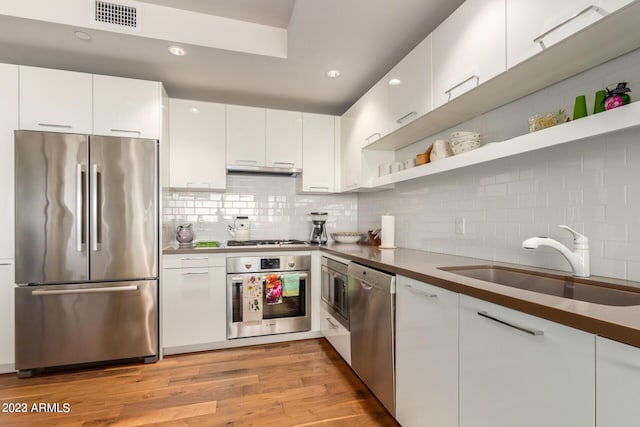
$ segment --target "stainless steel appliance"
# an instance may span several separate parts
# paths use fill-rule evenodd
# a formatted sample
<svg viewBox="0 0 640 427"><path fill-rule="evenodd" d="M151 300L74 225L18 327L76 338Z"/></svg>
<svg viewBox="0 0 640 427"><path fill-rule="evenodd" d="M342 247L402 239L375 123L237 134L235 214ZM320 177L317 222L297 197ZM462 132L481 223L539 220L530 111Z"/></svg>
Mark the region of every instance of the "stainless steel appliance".
<svg viewBox="0 0 640 427"><path fill-rule="evenodd" d="M391 414L395 416L395 275L379 271L353 262L348 267L349 308L351 347L351 367Z"/></svg>
<svg viewBox="0 0 640 427"><path fill-rule="evenodd" d="M252 257L227 257L227 338L235 338L307 331L311 330L311 313L310 306L311 284L311 275L310 271L311 255L279 255L275 254ZM263 288L261 306L262 312L261 321L246 321L243 317L246 307L243 303L243 281L249 277L256 277ZM277 276L281 282L285 273L292 273L297 274L299 279L297 296L283 296L280 303L268 304L266 298L268 276Z"/></svg>
<svg viewBox="0 0 640 427"><path fill-rule="evenodd" d="M25 131L15 131L15 139L16 283L20 286L15 290L16 346L16 369L24 376L39 368L122 359L144 358L148 361L157 361L158 337L157 295L158 229L157 140Z"/></svg>
<svg viewBox="0 0 640 427"><path fill-rule="evenodd" d="M349 322L348 287L347 286L347 264L342 263L322 256L321 263L322 282L321 297L322 303L327 312L329 313L348 330L350 329Z"/></svg>
<svg viewBox="0 0 640 427"><path fill-rule="evenodd" d="M313 225L309 239L310 243L317 244L325 244L327 241L326 223L328 214L324 212L311 212L310 214L312 223Z"/></svg>

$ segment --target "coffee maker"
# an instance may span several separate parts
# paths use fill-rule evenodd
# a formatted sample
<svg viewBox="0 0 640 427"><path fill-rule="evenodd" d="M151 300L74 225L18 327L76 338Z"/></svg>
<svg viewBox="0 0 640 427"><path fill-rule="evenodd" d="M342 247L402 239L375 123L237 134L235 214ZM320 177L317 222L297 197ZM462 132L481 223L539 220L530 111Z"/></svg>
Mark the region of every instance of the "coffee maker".
<svg viewBox="0 0 640 427"><path fill-rule="evenodd" d="M311 212L310 214L313 225L309 239L311 244L326 244L327 240L327 234L325 226L328 214L324 212Z"/></svg>

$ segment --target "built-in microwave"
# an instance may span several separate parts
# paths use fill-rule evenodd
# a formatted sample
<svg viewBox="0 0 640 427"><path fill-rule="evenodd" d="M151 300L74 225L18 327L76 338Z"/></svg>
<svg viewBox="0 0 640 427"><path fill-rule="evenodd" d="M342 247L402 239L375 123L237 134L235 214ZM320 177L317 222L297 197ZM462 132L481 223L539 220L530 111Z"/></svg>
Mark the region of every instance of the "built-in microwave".
<svg viewBox="0 0 640 427"><path fill-rule="evenodd" d="M347 281L347 265L323 256L321 261L322 281L322 289L321 296L323 304L328 313L329 313L348 330L350 329L349 320L349 311Z"/></svg>

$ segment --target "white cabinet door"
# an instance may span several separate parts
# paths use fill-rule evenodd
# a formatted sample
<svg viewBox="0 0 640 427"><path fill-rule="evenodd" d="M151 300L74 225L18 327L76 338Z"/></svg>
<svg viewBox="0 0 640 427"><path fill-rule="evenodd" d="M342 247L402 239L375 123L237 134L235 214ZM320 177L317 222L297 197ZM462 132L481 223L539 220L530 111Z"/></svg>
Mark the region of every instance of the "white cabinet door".
<svg viewBox="0 0 640 427"><path fill-rule="evenodd" d="M330 115L303 113L303 137L302 190L304 192L331 193L335 191L335 117Z"/></svg>
<svg viewBox="0 0 640 427"><path fill-rule="evenodd" d="M92 74L24 66L20 66L19 91L20 102L19 107L20 129L29 130L91 134L93 129L92 124L93 117L92 110Z"/></svg>
<svg viewBox="0 0 640 427"><path fill-rule="evenodd" d="M561 2L550 0L541 0L534 2L526 0L507 0L506 4L507 30L507 67L510 68L570 36L612 12L630 3L632 0L570 0Z"/></svg>
<svg viewBox="0 0 640 427"><path fill-rule="evenodd" d="M100 135L157 139L161 138L162 102L162 92L161 83L157 82L99 75L93 75L94 134Z"/></svg>
<svg viewBox="0 0 640 427"><path fill-rule="evenodd" d="M265 166L265 130L266 110L261 108L233 105L227 105L227 126L226 157L228 165L261 166Z"/></svg>
<svg viewBox="0 0 640 427"><path fill-rule="evenodd" d="M226 135L226 108L224 104L175 99L170 99L170 186L178 188L189 188L222 190L226 188L226 164L225 157Z"/></svg>
<svg viewBox="0 0 640 427"><path fill-rule="evenodd" d="M389 125L388 132L392 132L430 111L432 102L431 83L431 34L417 46L404 58L385 76L384 80L387 85L388 101L388 121Z"/></svg>
<svg viewBox="0 0 640 427"><path fill-rule="evenodd" d="M0 202L4 205L0 211L0 222L6 231L0 241L0 258L14 258L14 149L14 130L18 128L18 65L0 64L0 111Z"/></svg>
<svg viewBox="0 0 640 427"><path fill-rule="evenodd" d="M15 371L15 360L14 317L14 265L12 259L0 259L0 374Z"/></svg>
<svg viewBox="0 0 640 427"><path fill-rule="evenodd" d="M432 32L433 107L435 108L489 80L506 70L505 13L505 0L467 0Z"/></svg>
<svg viewBox="0 0 640 427"><path fill-rule="evenodd" d="M396 418L403 427L421 426L458 427L458 294L404 277L399 276L397 280L396 311Z"/></svg>
<svg viewBox="0 0 640 427"><path fill-rule="evenodd" d="M595 363L595 337L591 334L473 298L460 295L459 362L459 427L487 427L594 426Z"/></svg>
<svg viewBox="0 0 640 427"><path fill-rule="evenodd" d="M163 268L161 281L162 293L162 327L163 348L168 348L184 346L194 346L226 341L226 282L225 255L221 254L209 255L210 263L218 266L181 268ZM170 262L165 264L172 265Z"/></svg>
<svg viewBox="0 0 640 427"><path fill-rule="evenodd" d="M321 332L323 335L340 355L345 360L347 364L351 365L351 351L350 332L345 328L322 307L320 311L321 319Z"/></svg>
<svg viewBox="0 0 640 427"><path fill-rule="evenodd" d="M384 137L389 132L388 93L388 85L386 81L380 80L358 101L361 105L360 116L358 119L362 139L361 146L366 146Z"/></svg>
<svg viewBox="0 0 640 427"><path fill-rule="evenodd" d="M596 341L596 423L597 427L615 427L637 425L640 418L640 348L634 347L597 336Z"/></svg>
<svg viewBox="0 0 640 427"><path fill-rule="evenodd" d="M266 109L266 166L274 167L295 168L302 168L303 159L302 136L303 131L302 116L301 112L278 110Z"/></svg>
<svg viewBox="0 0 640 427"><path fill-rule="evenodd" d="M357 189L361 185L362 165L362 149L364 145L364 140L361 129L358 125L361 114L362 103L358 101L342 116L341 121L342 125L341 144L341 175L340 179L342 184L341 191L349 191Z"/></svg>

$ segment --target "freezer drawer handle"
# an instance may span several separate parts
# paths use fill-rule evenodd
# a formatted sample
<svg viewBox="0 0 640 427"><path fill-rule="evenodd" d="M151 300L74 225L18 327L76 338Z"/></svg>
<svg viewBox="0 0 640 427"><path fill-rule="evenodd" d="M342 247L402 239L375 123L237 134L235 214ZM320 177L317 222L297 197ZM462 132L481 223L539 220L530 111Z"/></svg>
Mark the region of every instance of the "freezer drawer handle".
<svg viewBox="0 0 640 427"><path fill-rule="evenodd" d="M534 336L543 336L545 331L530 328L518 325L495 317L490 315L485 311L478 311L477 314L482 317L492 320L496 322L518 330Z"/></svg>
<svg viewBox="0 0 640 427"><path fill-rule="evenodd" d="M541 49L545 49L544 38L558 29L564 26L575 19L592 10L598 13L604 17L610 14L605 10L595 5L591 5L573 15L557 25L542 34L534 39L533 42L540 45Z"/></svg>
<svg viewBox="0 0 640 427"><path fill-rule="evenodd" d="M237 277L231 277L230 279L232 283L242 283L243 279L243 277ZM258 273L252 274L245 276L245 277L249 277L253 275L260 276L258 275L263 275L265 276L270 274L274 274L276 273L268 272L262 272L264 273ZM307 273L298 273L300 279L305 279L308 277Z"/></svg>
<svg viewBox="0 0 640 427"><path fill-rule="evenodd" d="M66 289L44 290L35 290L30 293L34 296L61 295L72 294L106 293L137 291L138 291L138 285L126 285L128 286L106 287L93 288L79 289Z"/></svg>

